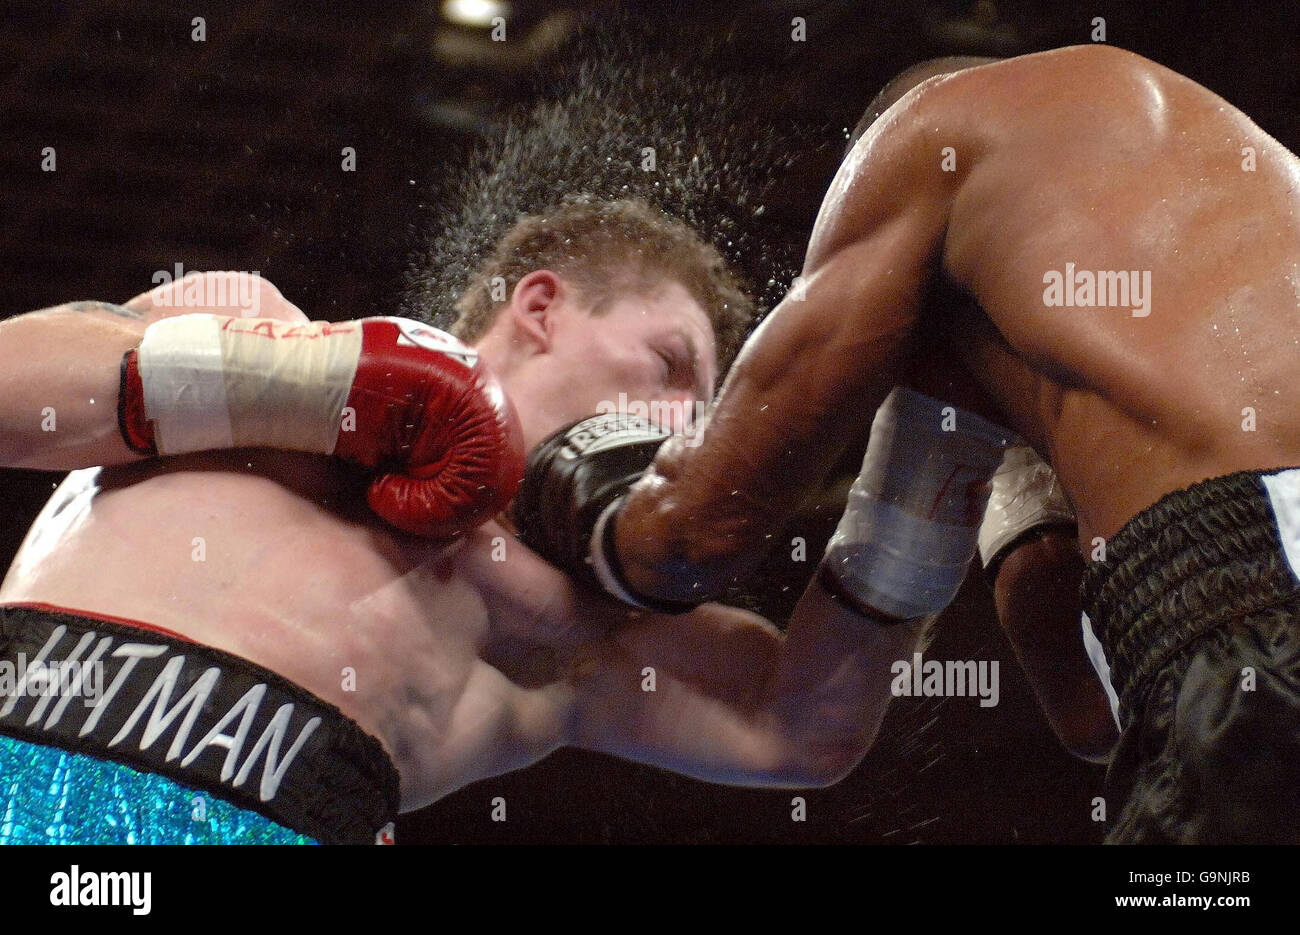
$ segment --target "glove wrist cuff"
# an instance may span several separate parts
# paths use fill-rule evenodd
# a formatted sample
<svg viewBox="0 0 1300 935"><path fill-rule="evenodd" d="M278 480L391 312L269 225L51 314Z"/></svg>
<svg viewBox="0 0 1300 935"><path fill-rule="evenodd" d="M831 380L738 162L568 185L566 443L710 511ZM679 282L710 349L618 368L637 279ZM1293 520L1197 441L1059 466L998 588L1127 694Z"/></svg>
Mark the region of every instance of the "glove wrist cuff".
<svg viewBox="0 0 1300 935"><path fill-rule="evenodd" d="M1004 560L1013 552L1021 546L1041 538L1051 532L1069 532L1077 536L1077 521L1062 518L1044 520L1019 532L1015 537L1005 542L991 555L982 559L982 570L984 578L990 587L995 586L997 578Z"/></svg>
<svg viewBox="0 0 1300 935"><path fill-rule="evenodd" d="M144 409L143 388L138 366L137 352L134 348L125 353L121 362L118 407L118 426L124 442L131 451L141 455L154 456L158 454L154 438L153 427Z"/></svg>
<svg viewBox="0 0 1300 935"><path fill-rule="evenodd" d="M589 560L598 583L606 592L623 603L644 610L669 614L685 613L696 608L698 603L667 601L647 597L636 592L628 585L616 552L615 539L616 517L625 499L621 496L614 499L600 514L593 528L590 544Z"/></svg>
<svg viewBox="0 0 1300 935"><path fill-rule="evenodd" d="M827 562L822 562L817 569L816 580L835 602L848 608L855 613L866 618L878 627L889 628L911 624L928 618L925 617L900 617L889 614L863 601L840 577Z"/></svg>

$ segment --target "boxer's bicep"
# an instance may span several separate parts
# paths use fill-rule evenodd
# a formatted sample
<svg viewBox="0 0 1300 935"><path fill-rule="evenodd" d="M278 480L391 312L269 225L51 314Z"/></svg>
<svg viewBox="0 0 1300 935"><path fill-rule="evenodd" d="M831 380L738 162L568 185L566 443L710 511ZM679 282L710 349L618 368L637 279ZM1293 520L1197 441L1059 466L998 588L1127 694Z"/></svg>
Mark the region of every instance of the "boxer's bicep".
<svg viewBox="0 0 1300 935"><path fill-rule="evenodd" d="M256 274L237 272L194 272L174 281L160 285L129 300L123 308L139 314L146 325L166 318L187 314L211 314L223 316L263 318L305 323L310 320L297 306L287 300L271 282Z"/></svg>
<svg viewBox="0 0 1300 935"><path fill-rule="evenodd" d="M909 355L923 297L940 258L948 211L956 185L929 156L931 132L917 118L894 121L894 131L867 136L841 168L822 205L802 277L745 344L694 444L665 445L646 479L632 490L616 527L618 551L628 583L642 593L683 600L719 593L731 577L742 574L761 557L766 541L817 484L848 439L856 436L897 381Z"/></svg>
<svg viewBox="0 0 1300 935"><path fill-rule="evenodd" d="M575 745L661 766L701 779L754 786L813 787L833 784L853 769L870 746L889 698L889 666L916 642L916 628L876 629L819 592L800 601L786 636L761 617L719 604L707 604L689 614L673 617L646 615L621 627L578 665Z"/></svg>
<svg viewBox="0 0 1300 935"><path fill-rule="evenodd" d="M948 170L944 155L958 136L953 130L952 109L930 95L911 95L895 108L890 118L873 126L852 148L837 171L816 218L804 264L805 285L811 290L813 277L827 275L844 280L842 298L853 300L852 313L858 323L882 332L903 328L915 321L920 286L930 279L962 175Z"/></svg>
<svg viewBox="0 0 1300 935"><path fill-rule="evenodd" d="M774 627L755 615L711 603L683 616L645 615L620 627L609 639L588 648L575 660L570 677L575 696L571 745L666 768L703 780L751 785L814 785L816 780L806 775L806 762L762 700L763 687L772 679L783 640Z"/></svg>

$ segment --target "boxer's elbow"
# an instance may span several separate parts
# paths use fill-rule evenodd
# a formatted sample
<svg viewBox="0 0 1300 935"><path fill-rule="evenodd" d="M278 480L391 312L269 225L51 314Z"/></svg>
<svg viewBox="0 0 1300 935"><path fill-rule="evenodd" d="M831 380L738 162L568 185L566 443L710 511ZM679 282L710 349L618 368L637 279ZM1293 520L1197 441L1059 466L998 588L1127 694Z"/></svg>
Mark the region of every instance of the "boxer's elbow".
<svg viewBox="0 0 1300 935"><path fill-rule="evenodd" d="M821 788L835 785L851 774L874 744L879 729L879 720L867 722L856 718L837 718L830 716L813 721L796 734L788 734L781 761L776 771L783 784L800 787Z"/></svg>
<svg viewBox="0 0 1300 935"><path fill-rule="evenodd" d="M1067 751L1077 758L1089 763L1100 765L1109 765L1114 749L1117 734L1112 742L1083 745L1067 746Z"/></svg>
<svg viewBox="0 0 1300 935"><path fill-rule="evenodd" d="M1084 567L1073 532L1055 528L1021 544L1005 557L998 572L995 593L999 619L1049 725L1063 747L1078 758L1096 762L1104 762L1118 737L1107 696L1080 639L1078 585Z"/></svg>
<svg viewBox="0 0 1300 935"><path fill-rule="evenodd" d="M1108 702L1099 682L1094 678L1083 676L1072 679L1062 679L1061 683L1067 689L1050 695L1039 686L1035 687L1041 709L1053 733L1065 750L1074 756L1090 762L1105 763L1118 739L1118 732Z"/></svg>
<svg viewBox="0 0 1300 935"><path fill-rule="evenodd" d="M822 742L799 744L775 771L775 777L781 785L802 788L824 788L836 785L851 774L862 760L871 744L852 742Z"/></svg>
<svg viewBox="0 0 1300 935"><path fill-rule="evenodd" d="M1099 681L1091 671L1070 673L1057 671L1050 679L1042 677L1032 686L1044 716L1057 740L1067 752L1083 760L1099 763L1106 762L1118 739L1118 730L1106 695Z"/></svg>

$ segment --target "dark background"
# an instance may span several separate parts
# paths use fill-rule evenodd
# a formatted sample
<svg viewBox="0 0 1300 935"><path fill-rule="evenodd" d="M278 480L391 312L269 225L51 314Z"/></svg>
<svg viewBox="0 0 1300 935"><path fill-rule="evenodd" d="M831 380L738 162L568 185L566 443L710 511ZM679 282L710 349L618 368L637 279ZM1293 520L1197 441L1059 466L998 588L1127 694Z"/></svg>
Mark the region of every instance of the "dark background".
<svg viewBox="0 0 1300 935"><path fill-rule="evenodd" d="M439 181L511 106L529 102L572 52L561 41L579 20L609 16L605 4L519 0L508 15L510 42L491 43L486 31L448 24L437 1L378 0L354 7L312 2L181 5L125 0L91 3L27 0L0 3L0 263L4 316L76 299L124 300L150 287L157 270L257 269L315 319L394 313L409 259L437 225ZM1103 771L1069 758L1053 741L995 624L987 590L973 578L942 621L933 656L1001 660L1001 704L985 710L969 699L895 701L877 746L854 775L833 788L806 792L808 821L790 821L792 792L763 792L706 785L608 758L567 750L526 771L482 782L402 820L403 842L1093 842L1101 831L1088 817ZM643 27L659 49L693 55L704 41L723 41L714 62L720 70L765 89L778 115L756 106L746 118L756 125L784 120L794 105L803 124L825 127L767 207L774 218L806 236L844 138L884 80L914 61L941 54L1012 54L1089 41L1092 17L1105 16L1108 41L1154 58L1222 94L1293 151L1300 143L1297 26L1287 4L1061 4L1041 2L749 2L658 4L634 10L622 29ZM0 471L0 555L6 565L58 475ZM784 561L770 569L748 597L778 618L801 587L799 569ZM800 521L812 555L818 555L835 510ZM508 801L508 822L489 821L489 801L498 794ZM343 146L358 148L358 172L338 171ZM807 18L807 42L789 41L793 16ZM45 146L57 150L57 172L39 170ZM193 16L206 18L207 41L191 41Z"/></svg>

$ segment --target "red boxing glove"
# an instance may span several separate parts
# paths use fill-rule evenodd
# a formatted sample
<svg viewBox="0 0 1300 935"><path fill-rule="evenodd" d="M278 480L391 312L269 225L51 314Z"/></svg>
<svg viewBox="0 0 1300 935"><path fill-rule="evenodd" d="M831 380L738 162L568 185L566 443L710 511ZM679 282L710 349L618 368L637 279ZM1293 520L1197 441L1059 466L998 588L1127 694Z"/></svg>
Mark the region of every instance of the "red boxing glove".
<svg viewBox="0 0 1300 935"><path fill-rule="evenodd" d="M384 472L369 486L367 502L375 512L396 527L417 535L446 537L475 527L505 508L520 485L525 459L521 429L514 409L499 383L471 348L444 332L403 318L362 319L363 339L356 372L346 404L355 414L354 430L345 414L333 453Z"/></svg>
<svg viewBox="0 0 1300 935"><path fill-rule="evenodd" d="M472 348L433 327L402 318L371 318L358 321L297 323L197 314L167 318L148 327L141 345L124 355L119 420L124 439L133 450L154 455L239 447L262 447L340 455L382 474L371 483L367 500L376 513L400 529L419 535L445 537L473 528L506 507L519 485L524 465L522 434L512 405Z"/></svg>

